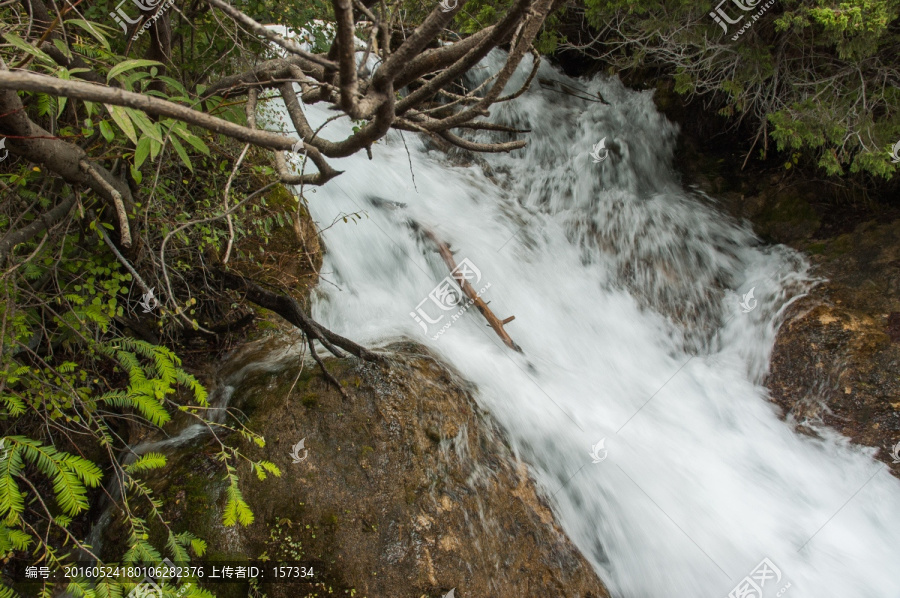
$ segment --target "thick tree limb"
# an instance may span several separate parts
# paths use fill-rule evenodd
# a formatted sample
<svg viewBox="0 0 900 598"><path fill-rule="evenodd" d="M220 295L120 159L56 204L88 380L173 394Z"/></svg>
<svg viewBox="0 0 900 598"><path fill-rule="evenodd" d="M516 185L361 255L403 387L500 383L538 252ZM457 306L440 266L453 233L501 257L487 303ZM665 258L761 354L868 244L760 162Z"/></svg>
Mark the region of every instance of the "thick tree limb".
<svg viewBox="0 0 900 598"><path fill-rule="evenodd" d="M339 142L330 141L317 136L309 124L297 99L291 83L282 83L279 87L289 115L297 133L302 137L305 145L311 145L327 157L345 157L353 154L361 149L370 145L383 136L390 128L394 120L393 93L385 94L383 102L376 113L374 120L349 137ZM316 157L312 152L308 152L309 156L321 171L321 167L316 161Z"/></svg>
<svg viewBox="0 0 900 598"><path fill-rule="evenodd" d="M335 12L337 34L335 42L338 48L340 93L341 91L341 108L353 119L363 118L358 101L358 76L356 62L356 43L354 18L351 0L333 0L332 4Z"/></svg>
<svg viewBox="0 0 900 598"><path fill-rule="evenodd" d="M133 202L131 192L127 184L115 177L99 164L90 163L95 174L82 170L80 163L87 160L87 154L78 146L56 138L48 132L31 121L26 114L21 100L12 88L0 86L0 137L7 137L6 146L11 154L20 156L37 164L41 164L73 185L86 185L112 206L116 206L117 202L121 202L127 213L133 212ZM0 80L13 75L0 62ZM61 81L61 83L71 85L80 83L72 81ZM114 189L119 195L118 200L109 190ZM124 232L119 228L118 232L121 236Z"/></svg>
<svg viewBox="0 0 900 598"><path fill-rule="evenodd" d="M238 95L244 95L248 87L277 87L281 82L295 78L294 68L300 68L304 76L320 82L324 80L324 68L297 56L292 56L285 58L274 59L262 63L250 71L222 78L205 90L204 97L219 95L230 97Z"/></svg>
<svg viewBox="0 0 900 598"><path fill-rule="evenodd" d="M397 113L402 114L432 97L441 89L473 67L476 63L484 58L492 49L505 42L513 35L522 18L530 4L532 0L518 0L510 9L504 18L467 53L450 66L430 79L427 83L407 96L397 104Z"/></svg>
<svg viewBox="0 0 900 598"><path fill-rule="evenodd" d="M71 80L63 80L48 76L29 72L0 71L0 89L32 91L139 109L149 114L171 117L235 139L270 149L286 151L290 150L295 140L282 135L248 128L198 111L185 106L150 96L143 95L109 87ZM77 160L72 166L77 170Z"/></svg>
<svg viewBox="0 0 900 598"><path fill-rule="evenodd" d="M377 362L384 361L385 357L375 353L323 327L307 315L293 297L266 290L254 282L244 277L219 268L217 272L228 287L245 293L248 300L266 309L273 311L298 328L309 338L320 341L330 352L339 357L343 355L334 347L336 346L363 360Z"/></svg>
<svg viewBox="0 0 900 598"><path fill-rule="evenodd" d="M442 131L436 134L453 145L467 150L484 153L494 153L507 152L525 147L526 143L523 139L509 142L495 143L479 143L466 140L455 135L449 131Z"/></svg>
<svg viewBox="0 0 900 598"><path fill-rule="evenodd" d="M445 12L437 4L421 24L379 67L373 80L373 86L377 88L383 85L389 81L393 83L405 66L423 51L428 44L432 42L466 4L466 0L461 0L453 10Z"/></svg>
<svg viewBox="0 0 900 598"><path fill-rule="evenodd" d="M436 72L442 68L449 66L463 57L478 44L491 35L496 26L490 26L460 41L437 48L427 49L406 64L397 75L395 82L397 88L405 87L419 78L429 73Z"/></svg>
<svg viewBox="0 0 900 598"><path fill-rule="evenodd" d="M479 102L431 126L438 127L430 130L444 130L454 127L480 115L484 110L497 101L500 94L517 68L524 54L530 50L533 42L551 9L555 0L539 0L529 13L508 55L505 65L498 74L492 87Z"/></svg>

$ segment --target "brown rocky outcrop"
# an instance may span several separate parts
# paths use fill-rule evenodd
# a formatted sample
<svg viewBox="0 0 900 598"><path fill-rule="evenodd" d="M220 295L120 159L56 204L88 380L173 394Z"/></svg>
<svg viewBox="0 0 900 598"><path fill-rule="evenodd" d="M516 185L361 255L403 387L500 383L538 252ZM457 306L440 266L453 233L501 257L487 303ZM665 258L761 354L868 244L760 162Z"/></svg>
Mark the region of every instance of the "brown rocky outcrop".
<svg viewBox="0 0 900 598"><path fill-rule="evenodd" d="M540 498L524 464L513 458L495 425L475 404L465 382L415 345L394 346L390 365L368 365L353 359L327 361L329 368L350 396L348 401L324 381L319 370L292 357L257 367L245 365L274 354L287 339L278 336L246 347L222 372L226 383L234 387L232 406L246 415L248 427L265 434L267 444L260 448L234 434L227 439L253 458L275 461L283 475L260 481L248 471L241 471L243 493L257 518L251 526L224 528L221 523L226 485L214 454L221 448L213 441L171 457L169 469L151 481L156 493L172 506L164 515L181 527L201 530L211 549L208 559L266 558L315 563L318 585L262 584L260 590L271 598L333 595L400 598L442 597L453 588L457 598L481 598L505 596L608 597L603 584L555 522L547 504ZM247 587L215 585L216 596L247 596ZM291 449L302 438L307 452L304 461L292 464Z"/></svg>
<svg viewBox="0 0 900 598"><path fill-rule="evenodd" d="M887 224L868 222L859 225L853 232L823 241L813 241L803 246L810 255L814 274L827 279L793 306L777 337L767 384L773 399L801 422L808 419L822 421L858 443L879 448L878 458L888 464L896 475L900 475L900 466L890 456L891 448L900 441L900 219Z"/></svg>

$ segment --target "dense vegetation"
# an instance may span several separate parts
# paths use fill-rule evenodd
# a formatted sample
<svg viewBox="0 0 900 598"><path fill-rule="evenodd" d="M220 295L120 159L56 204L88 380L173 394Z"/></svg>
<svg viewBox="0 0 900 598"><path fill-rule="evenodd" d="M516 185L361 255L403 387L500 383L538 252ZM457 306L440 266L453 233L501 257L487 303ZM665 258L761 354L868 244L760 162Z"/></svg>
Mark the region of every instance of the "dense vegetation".
<svg viewBox="0 0 900 598"><path fill-rule="evenodd" d="M673 76L677 91L687 99L702 98L707 106L729 117L728 124L748 123L760 158L775 149L782 153L787 168L802 159L832 176L858 173L888 180L897 172L897 164L891 162L892 147L900 140L900 19L900 3L896 0L789 0L707 3L678 0L632 2L600 0L588 0L570 10L567 40L562 47L579 50L609 65L612 70L640 70ZM720 25L710 14L719 6Z"/></svg>
<svg viewBox="0 0 900 598"><path fill-rule="evenodd" d="M302 252L305 193L339 174L327 160L367 149L392 128L429 135L440 145L476 151L510 151L522 146L507 130L496 144L477 143L451 129L498 129L477 119L500 95L523 55L578 49L613 69L656 69L670 74L685 97L702 96L736 123L750 119L758 130L754 144L771 153L769 137L789 165L808 157L832 177L852 172L892 178L891 145L900 139L897 0L782 0L770 7L755 25L733 41L738 25L724 32L709 15L711 3L574 1L449 2L450 11L416 2L243 2L239 13L220 1L152 5L25 0L0 4L0 139L0 335L0 552L9 568L32 562L52 566L94 554L85 541L99 510L112 502L129 529L120 561L188 560L208 550L203 538L173 529L141 475L167 465L162 453L132 454L130 446L181 417L203 423L219 439L221 472L230 487L223 515L225 525L249 525L255 519L241 492L241 475L280 475L275 464L247 459L240 443L266 441L234 416L221 423L210 418L208 392L183 361L237 343L258 304L277 311L309 337L369 359L375 356L313 323L286 292L265 251L274 235L293 230ZM328 102L357 124L351 137L341 141L324 140L305 122L292 82L299 82L304 103ZM497 45L510 50L510 63L487 90L465 90L458 76ZM258 23L276 23L307 32L305 50L279 37L264 40ZM119 596L133 587L79 580L70 589L74 595ZM280 96L288 103L292 123L255 122L267 103ZM375 74L352 68L354 44L384 62ZM283 130L297 130L306 148L294 174L281 152L293 150L297 141ZM297 198L286 198L280 183L300 185ZM149 527L168 530L160 542L150 536ZM188 596L208 595L195 585ZM0 585L0 597L15 593Z"/></svg>
<svg viewBox="0 0 900 598"><path fill-rule="evenodd" d="M474 151L509 151L525 142L474 143L451 132L455 127L489 128L476 120L496 100L521 58L528 53L553 2L520 0L504 17L462 39L447 29L458 12L414 3L336 2L248 2L236 9L217 0L170 5L160 2L82 4L62 1L27 0L0 5L3 43L0 47L0 155L0 433L0 549L8 574L35 563L57 571L63 563L100 557L86 540L100 513L111 506L127 532L115 561L157 564L164 558L182 562L205 554L206 541L163 518L163 505L146 482L145 474L167 466L164 453L134 454L135 443L192 421L207 427L219 444L220 474L229 486L221 514L224 526L249 525L255 520L241 490L241 477L281 475L274 463L246 458L241 443L265 444L263 437L244 427L237 414L215 419L205 386L187 370L237 342L259 306L272 309L303 331L315 360L315 339L336 356L344 351L372 361L379 357L311 321L295 298L304 281L290 280L268 256L277 236L279 250L301 256L316 243L303 219L308 190L340 174L327 161L369 148L391 128L427 133L444 146L455 145ZM499 44L512 44L508 69L478 96L458 86L459 76ZM341 108L336 116L354 120L354 133L344 141L325 139L306 122L300 100L304 103L326 102ZM126 582L79 579L68 585L72 595L121 596L138 586L140 578ZM353 57L359 48L382 63L374 73L357 70ZM260 24L274 22L304 33L296 42L265 30ZM276 97L286 101L292 123L279 122L267 105ZM54 584L37 579L41 594L51 596ZM210 595L195 584L179 596ZM16 594L8 583L0 586L0 597ZM295 198L280 184L300 185Z"/></svg>

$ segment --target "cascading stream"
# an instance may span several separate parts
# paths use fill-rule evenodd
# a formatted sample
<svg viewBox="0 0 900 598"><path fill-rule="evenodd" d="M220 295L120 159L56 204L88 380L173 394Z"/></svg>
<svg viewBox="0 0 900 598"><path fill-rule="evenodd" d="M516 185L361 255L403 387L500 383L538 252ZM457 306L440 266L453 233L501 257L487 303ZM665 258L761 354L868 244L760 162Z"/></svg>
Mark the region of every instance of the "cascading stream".
<svg viewBox="0 0 900 598"><path fill-rule="evenodd" d="M895 564L900 561L900 485L870 452L824 430L822 440L796 434L768 400L761 384L782 312L811 284L803 258L785 247L762 247L749 230L719 213L701 197L684 193L671 164L678 130L656 111L650 94L626 90L616 79L572 80L544 65L536 85L515 102L492 108L492 120L531 130L528 147L508 155L450 156L429 148L422 137L394 132L373 147L371 161L362 153L333 163L343 174L307 196L312 214L323 228L345 214L362 213L360 220L339 221L322 235L328 251L314 307L314 317L339 333L374 346L407 337L421 342L477 385L477 399L505 429L511 444L544 489L561 524L616 596L723 598L766 557L780 570L781 579L766 579L762 596L898 598L900 590ZM450 272L420 228L427 227L481 271L475 289L491 284L484 296L498 317L517 316L505 328L525 353L509 351L472 308L434 339L454 311L442 311L429 299L421 306L432 319L445 315L425 333L410 314ZM546 80L584 89L583 98L600 91L610 105L570 96ZM345 119L328 124L323 136L343 139L354 125ZM591 160L591 147L605 137L609 155L600 163ZM314 128L334 113L313 105L307 111ZM501 57L494 53L482 65L475 78L497 69ZM588 453L603 438L606 457L596 464ZM752 288L754 296L746 314L739 303ZM510 90L524 79L527 63Z"/></svg>

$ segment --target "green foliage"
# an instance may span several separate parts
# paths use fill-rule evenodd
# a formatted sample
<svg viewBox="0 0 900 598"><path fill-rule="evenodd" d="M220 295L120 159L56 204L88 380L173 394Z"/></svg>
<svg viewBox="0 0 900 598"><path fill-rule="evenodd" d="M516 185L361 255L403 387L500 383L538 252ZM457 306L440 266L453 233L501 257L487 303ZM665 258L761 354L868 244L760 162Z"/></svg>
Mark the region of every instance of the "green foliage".
<svg viewBox="0 0 900 598"><path fill-rule="evenodd" d="M244 499L241 491L239 487L239 479L236 472L233 468L228 467L228 479L229 485L226 491L226 505L223 514L223 524L226 526L234 526L237 522L244 526L250 525L254 520L254 516L249 506Z"/></svg>
<svg viewBox="0 0 900 598"><path fill-rule="evenodd" d="M734 35L758 11L744 12L729 2L722 7L730 17L744 19L724 33L708 14L719 2L644 0L636 3L619 0L584 0L586 21L600 33L601 42L594 44L587 53L603 56L619 69L660 68L673 76L676 92L687 96L712 95L720 101L719 112L737 122L755 119L781 151L801 152L829 174L868 173L891 179L899 168L890 162L890 146L900 138L900 90L884 82L897 78L896 49L900 0L777 0L744 34Z"/></svg>
<svg viewBox="0 0 900 598"><path fill-rule="evenodd" d="M171 348L129 336L119 322L134 315L133 277L110 252L98 233L109 225L85 217L82 229L65 230L52 238L27 242L20 250L28 257L0 275L0 428L7 434L0 445L0 555L8 557L26 551L33 558L56 569L77 554L73 548L86 548L72 530L83 530L87 510L105 495L99 488L103 482L116 484L119 507L127 529L127 548L118 560L158 564L164 554L181 561L207 553L206 542L189 531L174 530L162 514L163 505L142 478L167 466L164 454L149 452L130 461L122 422L129 421L151 431L169 425L177 410L226 434L234 432L256 444L265 444L261 437L246 429L205 420L209 399L204 384L184 368L180 358ZM220 454L230 486L228 510L236 524L248 525L254 517L240 490L236 462L248 461L248 470L262 477L281 474L273 463L249 460L234 446ZM51 201L40 194L41 171L34 169L0 175L5 184L35 206L52 207ZM128 585L73 579L69 590L82 595L115 596L127 595ZM164 547L152 544L149 523L167 533ZM13 224L14 216L0 210L0 235ZM161 308L158 313L160 324L171 322L175 315ZM201 148L188 141L192 160L204 155ZM33 289L42 285L54 291L36 296ZM180 309L190 310L198 302L191 298ZM122 130L113 130L116 141L126 138ZM187 595L212 596L197 589ZM174 267L189 272L190 262ZM82 196L88 210L97 207ZM0 597L11 590L0 584ZM197 246L189 235L184 243ZM35 216L26 213L25 223ZM140 122L127 113L130 122Z"/></svg>

